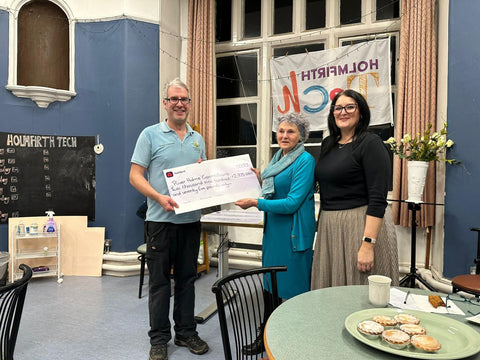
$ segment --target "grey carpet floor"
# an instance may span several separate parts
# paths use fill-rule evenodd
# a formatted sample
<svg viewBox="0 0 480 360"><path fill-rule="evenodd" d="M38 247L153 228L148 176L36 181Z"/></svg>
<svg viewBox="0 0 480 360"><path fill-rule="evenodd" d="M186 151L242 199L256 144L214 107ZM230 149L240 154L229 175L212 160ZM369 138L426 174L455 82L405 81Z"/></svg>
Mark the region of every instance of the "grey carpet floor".
<svg viewBox="0 0 480 360"><path fill-rule="evenodd" d="M98 277L88 277L66 276L62 284L58 285L55 278L35 278L30 282L20 326L15 353L15 360L102 360L125 359L132 360L147 359L150 347L148 335L148 287L144 285L142 299L138 298L139 276L121 277L106 276ZM169 360L208 359L219 360L224 358L217 314L197 327L199 334L210 346L209 352L200 356L192 354L184 347L178 347L171 341L168 347ZM217 268L211 268L210 273L201 275L196 283L196 306L195 313L198 314L214 302L214 296L210 288L217 279ZM148 275L144 278L148 283Z"/></svg>

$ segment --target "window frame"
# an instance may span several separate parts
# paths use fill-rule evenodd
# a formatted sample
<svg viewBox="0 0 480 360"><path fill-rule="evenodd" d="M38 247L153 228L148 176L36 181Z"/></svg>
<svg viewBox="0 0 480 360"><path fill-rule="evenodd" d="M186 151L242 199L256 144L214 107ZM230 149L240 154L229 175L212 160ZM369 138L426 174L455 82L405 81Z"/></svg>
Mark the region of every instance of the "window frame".
<svg viewBox="0 0 480 360"><path fill-rule="evenodd" d="M69 23L69 90L65 90L39 86L26 86L18 85L17 81L18 49L18 16L21 8L33 0L17 0L12 3L9 19L9 55L8 78L6 89L10 91L16 96L22 98L28 98L32 100L41 108L47 108L49 104L55 101L67 101L76 96L75 87L75 40L75 23L73 14L67 3L61 0L47 0L59 7L65 14Z"/></svg>
<svg viewBox="0 0 480 360"><path fill-rule="evenodd" d="M375 34L381 35L395 33L397 37L396 47L395 72L398 80L398 69L400 22L400 18L394 18L387 20L376 20L376 0L362 0L361 11L361 21L358 23L340 26L340 3L336 0L326 0L325 9L326 16L324 28L306 30L306 2L302 0L293 2L293 33L281 34L273 34L273 10L274 0L262 0L261 29L261 37L243 39L243 0L232 0L232 32L231 41L216 43L215 48L215 56L238 51L259 50L258 94L257 113L257 167L264 169L271 159L272 153L278 149L278 144L271 144L272 120L271 87L269 82L270 76L270 67L269 62L273 55L274 48L313 43L325 43L325 49L337 47L346 39L375 38ZM392 84L392 93L396 99L397 88L396 84ZM225 104L225 99L215 100L218 105ZM321 142L306 144L309 146L320 146ZM236 103L241 103L243 99L236 99ZM394 124L397 117L394 109ZM249 102L253 99L248 98Z"/></svg>
<svg viewBox="0 0 480 360"><path fill-rule="evenodd" d="M215 109L220 106L243 105L256 104L257 110L256 119L257 127L257 145L234 145L217 146L215 137L215 158L216 156L216 149L223 149L252 148L256 148L257 158L258 160L258 156L259 148L258 150L259 128L259 115L261 104L261 96L259 95L261 91L261 85L259 82L257 85L257 96L240 97L228 98L216 99ZM251 48L246 50L230 51L222 53L215 53L215 60L222 57L226 57L245 54L251 53L255 53L257 58L257 71L260 71L260 64L261 50L257 48ZM251 159L254 164L256 159ZM217 93L219 89L215 89L215 93ZM215 127L218 130L217 124Z"/></svg>

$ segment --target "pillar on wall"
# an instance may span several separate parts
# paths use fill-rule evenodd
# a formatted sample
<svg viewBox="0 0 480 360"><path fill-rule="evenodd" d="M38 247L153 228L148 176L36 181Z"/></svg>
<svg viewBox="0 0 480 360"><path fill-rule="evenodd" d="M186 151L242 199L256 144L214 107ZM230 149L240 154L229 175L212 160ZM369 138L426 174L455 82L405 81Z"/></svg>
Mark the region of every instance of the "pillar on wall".
<svg viewBox="0 0 480 360"><path fill-rule="evenodd" d="M179 21L181 14L182 1L160 1L159 19L160 23L159 40L159 62L160 66L159 77L159 82L160 104L164 95L164 89L165 85L176 77L180 76L180 61L182 54L182 40L181 33L182 21ZM167 117L163 106L160 106L160 120Z"/></svg>

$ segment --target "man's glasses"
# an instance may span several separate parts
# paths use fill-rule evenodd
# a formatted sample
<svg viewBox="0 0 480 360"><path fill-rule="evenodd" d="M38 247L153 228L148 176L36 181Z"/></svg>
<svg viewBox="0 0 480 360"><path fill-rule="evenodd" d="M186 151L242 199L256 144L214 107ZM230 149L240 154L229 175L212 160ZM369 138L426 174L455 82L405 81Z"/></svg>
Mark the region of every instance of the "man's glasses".
<svg viewBox="0 0 480 360"><path fill-rule="evenodd" d="M348 104L345 106L341 106L337 105L333 107L333 112L339 114L344 110L348 114L355 112L355 109L356 111L358 105L356 104Z"/></svg>
<svg viewBox="0 0 480 360"><path fill-rule="evenodd" d="M165 100L170 102L173 105L177 104L180 101L183 105L187 105L190 104L191 100L190 98L184 97L180 98L176 97L171 97L169 98L165 98Z"/></svg>
<svg viewBox="0 0 480 360"><path fill-rule="evenodd" d="M471 298L467 298L457 293L452 293L447 295L446 300L446 307L449 308L448 301L465 302L469 303L470 304L480 306L480 299L478 298L473 297ZM476 314L469 310L466 311L473 315L475 315L473 316L480 314L480 312Z"/></svg>

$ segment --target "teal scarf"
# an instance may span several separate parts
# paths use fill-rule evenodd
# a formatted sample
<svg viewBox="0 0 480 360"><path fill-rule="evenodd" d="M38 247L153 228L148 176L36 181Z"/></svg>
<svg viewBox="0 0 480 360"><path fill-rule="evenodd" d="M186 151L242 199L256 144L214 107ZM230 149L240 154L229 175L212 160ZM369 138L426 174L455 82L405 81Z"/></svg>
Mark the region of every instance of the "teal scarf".
<svg viewBox="0 0 480 360"><path fill-rule="evenodd" d="M294 162L305 150L305 148L302 142L300 142L284 156L282 156L284 150L279 149L275 154L266 169L261 173L262 183L262 196L266 199L270 199L275 192L274 185L274 177L278 174L284 170Z"/></svg>

